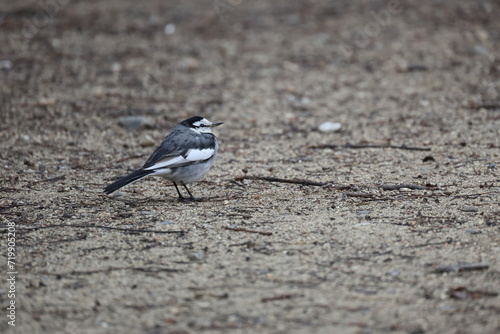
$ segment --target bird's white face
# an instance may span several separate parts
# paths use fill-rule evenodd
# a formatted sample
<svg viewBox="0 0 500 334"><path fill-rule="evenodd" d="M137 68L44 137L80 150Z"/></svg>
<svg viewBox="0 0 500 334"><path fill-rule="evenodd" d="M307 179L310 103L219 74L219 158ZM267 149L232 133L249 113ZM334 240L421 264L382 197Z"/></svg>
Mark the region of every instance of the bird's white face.
<svg viewBox="0 0 500 334"><path fill-rule="evenodd" d="M212 133L212 128L216 126L218 126L222 124L222 122L219 122L213 123L204 118L199 121L194 122L192 125L191 130L192 130L198 133Z"/></svg>

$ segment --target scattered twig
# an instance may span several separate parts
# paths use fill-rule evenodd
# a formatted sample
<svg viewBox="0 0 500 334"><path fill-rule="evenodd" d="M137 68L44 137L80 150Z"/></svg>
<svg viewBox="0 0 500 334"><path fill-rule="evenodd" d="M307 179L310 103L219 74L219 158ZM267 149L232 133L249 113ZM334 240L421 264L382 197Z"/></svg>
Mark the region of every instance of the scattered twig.
<svg viewBox="0 0 500 334"><path fill-rule="evenodd" d="M375 195L366 193L358 192L346 192L344 193L346 196L353 197L372 198Z"/></svg>
<svg viewBox="0 0 500 334"><path fill-rule="evenodd" d="M26 189L16 188L4 187L0 187L0 192L17 192L25 190Z"/></svg>
<svg viewBox="0 0 500 334"><path fill-rule="evenodd" d="M165 272L181 272L184 270L180 269L165 268L157 267L107 267L109 268L100 269L85 271L80 271L74 270L70 272L64 273L42 272L40 274L57 276L59 278L72 275L89 275L99 273L108 273L114 271L128 270L146 272L150 273Z"/></svg>
<svg viewBox="0 0 500 334"><path fill-rule="evenodd" d="M263 297L261 300L261 302L269 302L288 299L304 296L300 294L280 294L282 295L278 295L267 297Z"/></svg>
<svg viewBox="0 0 500 334"><path fill-rule="evenodd" d="M152 230L140 229L126 228L114 227L99 225L82 225L60 224L56 225L50 225L28 228L18 228L15 230L33 231L50 228L68 227L75 228L97 228L109 230L114 230L132 233L156 233L163 234L174 233L183 234L187 231L168 231Z"/></svg>
<svg viewBox="0 0 500 334"><path fill-rule="evenodd" d="M424 244L410 245L402 248L419 248L423 247L439 245L446 244L450 244L453 242L453 238L449 237L444 241L436 242L428 242Z"/></svg>
<svg viewBox="0 0 500 334"><path fill-rule="evenodd" d="M479 109L500 109L500 101L489 101L479 104L474 103L470 103L470 108L478 110Z"/></svg>
<svg viewBox="0 0 500 334"><path fill-rule="evenodd" d="M231 180L230 182L240 187L244 187L244 185L240 183L235 180Z"/></svg>
<svg viewBox="0 0 500 334"><path fill-rule="evenodd" d="M312 181L308 180L300 179L286 179L273 177L257 176L250 176L244 175L246 176L238 177L234 180L239 181L246 179L255 180L261 180L271 182L290 183L294 184L298 184L310 186L324 186L328 185L328 183Z"/></svg>
<svg viewBox="0 0 500 334"><path fill-rule="evenodd" d="M268 232L252 230L244 228L234 228L226 226L222 228L224 229L239 232L243 232L254 233L264 235L272 235L272 232Z"/></svg>
<svg viewBox="0 0 500 334"><path fill-rule="evenodd" d="M63 180L67 177L64 175L60 175L62 176L55 177L53 178L29 182L29 186L31 186L39 183L54 182L62 180Z"/></svg>
<svg viewBox="0 0 500 334"><path fill-rule="evenodd" d="M347 190L354 189L355 187L351 185L342 185L338 186L334 186L333 188L334 188L341 191L343 190ZM360 186L355 186L358 187Z"/></svg>
<svg viewBox="0 0 500 334"><path fill-rule="evenodd" d="M456 195L451 197L452 199L463 198L477 198L477 197L485 195L498 194L498 192L487 192L485 193L478 193L470 194L460 195Z"/></svg>
<svg viewBox="0 0 500 334"><path fill-rule="evenodd" d="M461 264L446 266L440 266L436 267L433 271L433 273L438 273L457 272L467 271L480 270L485 270L489 268L489 264L478 263L474 263L472 264Z"/></svg>
<svg viewBox="0 0 500 334"><path fill-rule="evenodd" d="M380 185L379 187L383 189L384 190L399 190L403 188L418 190L425 190L429 189L429 187L412 184L402 184L398 185Z"/></svg>
<svg viewBox="0 0 500 334"><path fill-rule="evenodd" d="M413 65L408 65L406 69L407 72L426 71L428 70L428 68L426 65L420 64L411 64Z"/></svg>
<svg viewBox="0 0 500 334"><path fill-rule="evenodd" d="M451 288L447 291L447 295L451 298L456 299L461 299L461 300L470 298L472 299L476 299L486 297L496 297L499 295L497 292L477 290L470 290L466 287L462 286L458 286L458 287Z"/></svg>
<svg viewBox="0 0 500 334"><path fill-rule="evenodd" d="M340 145L324 144L322 145L317 145L311 146L308 148L317 149L325 149L327 148L332 149L347 148L354 149L377 148L386 148L406 150L419 151L431 151L431 148L421 147L412 147L404 145L399 146L391 145L387 145L365 144L350 144Z"/></svg>

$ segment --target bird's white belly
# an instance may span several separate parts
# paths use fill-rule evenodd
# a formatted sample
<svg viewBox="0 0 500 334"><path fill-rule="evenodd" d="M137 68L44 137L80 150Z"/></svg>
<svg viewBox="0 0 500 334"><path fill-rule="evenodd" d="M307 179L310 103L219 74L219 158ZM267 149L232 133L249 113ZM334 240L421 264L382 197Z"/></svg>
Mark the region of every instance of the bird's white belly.
<svg viewBox="0 0 500 334"><path fill-rule="evenodd" d="M167 168L159 169L155 170L154 176L160 176L173 182L178 183L182 183L186 184L195 182L201 179L210 169L214 165L216 154L212 158L205 162L176 168Z"/></svg>

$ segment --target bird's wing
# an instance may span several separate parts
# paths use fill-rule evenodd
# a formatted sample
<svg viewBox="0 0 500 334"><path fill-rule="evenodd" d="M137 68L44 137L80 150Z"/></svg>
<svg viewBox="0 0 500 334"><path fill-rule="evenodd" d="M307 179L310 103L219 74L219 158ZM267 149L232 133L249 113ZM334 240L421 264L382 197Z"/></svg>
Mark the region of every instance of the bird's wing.
<svg viewBox="0 0 500 334"><path fill-rule="evenodd" d="M165 138L162 143L151 155L142 168L144 170L155 170L161 168L174 168L199 163L211 158L215 154L216 140L215 136L193 136L190 131L186 132L183 128L178 126Z"/></svg>
<svg viewBox="0 0 500 334"><path fill-rule="evenodd" d="M211 158L214 154L216 150L209 148L203 149L190 149L183 152L175 151L177 152L169 152L168 154L160 155L155 155L155 159L149 159L152 161L148 161L143 168L145 170L153 170L163 168L173 168L180 167L203 162Z"/></svg>

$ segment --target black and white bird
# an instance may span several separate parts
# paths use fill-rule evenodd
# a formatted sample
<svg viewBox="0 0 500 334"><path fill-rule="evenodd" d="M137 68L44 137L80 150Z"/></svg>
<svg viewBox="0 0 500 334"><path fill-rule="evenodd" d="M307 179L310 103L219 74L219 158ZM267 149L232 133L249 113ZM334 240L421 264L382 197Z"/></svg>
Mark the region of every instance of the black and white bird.
<svg viewBox="0 0 500 334"><path fill-rule="evenodd" d="M104 192L109 195L122 187L137 181L147 176L160 176L168 180L172 181L179 195L179 200L199 200L191 194L186 185L199 180L206 174L213 165L217 156L218 146L218 141L216 137L212 132L212 128L224 123L218 122L213 123L202 117L198 116L194 116L181 122L175 127L171 133L164 138L161 144L152 154L143 166L138 170L124 177L105 187ZM181 184L186 190L190 197L183 197L177 185Z"/></svg>

